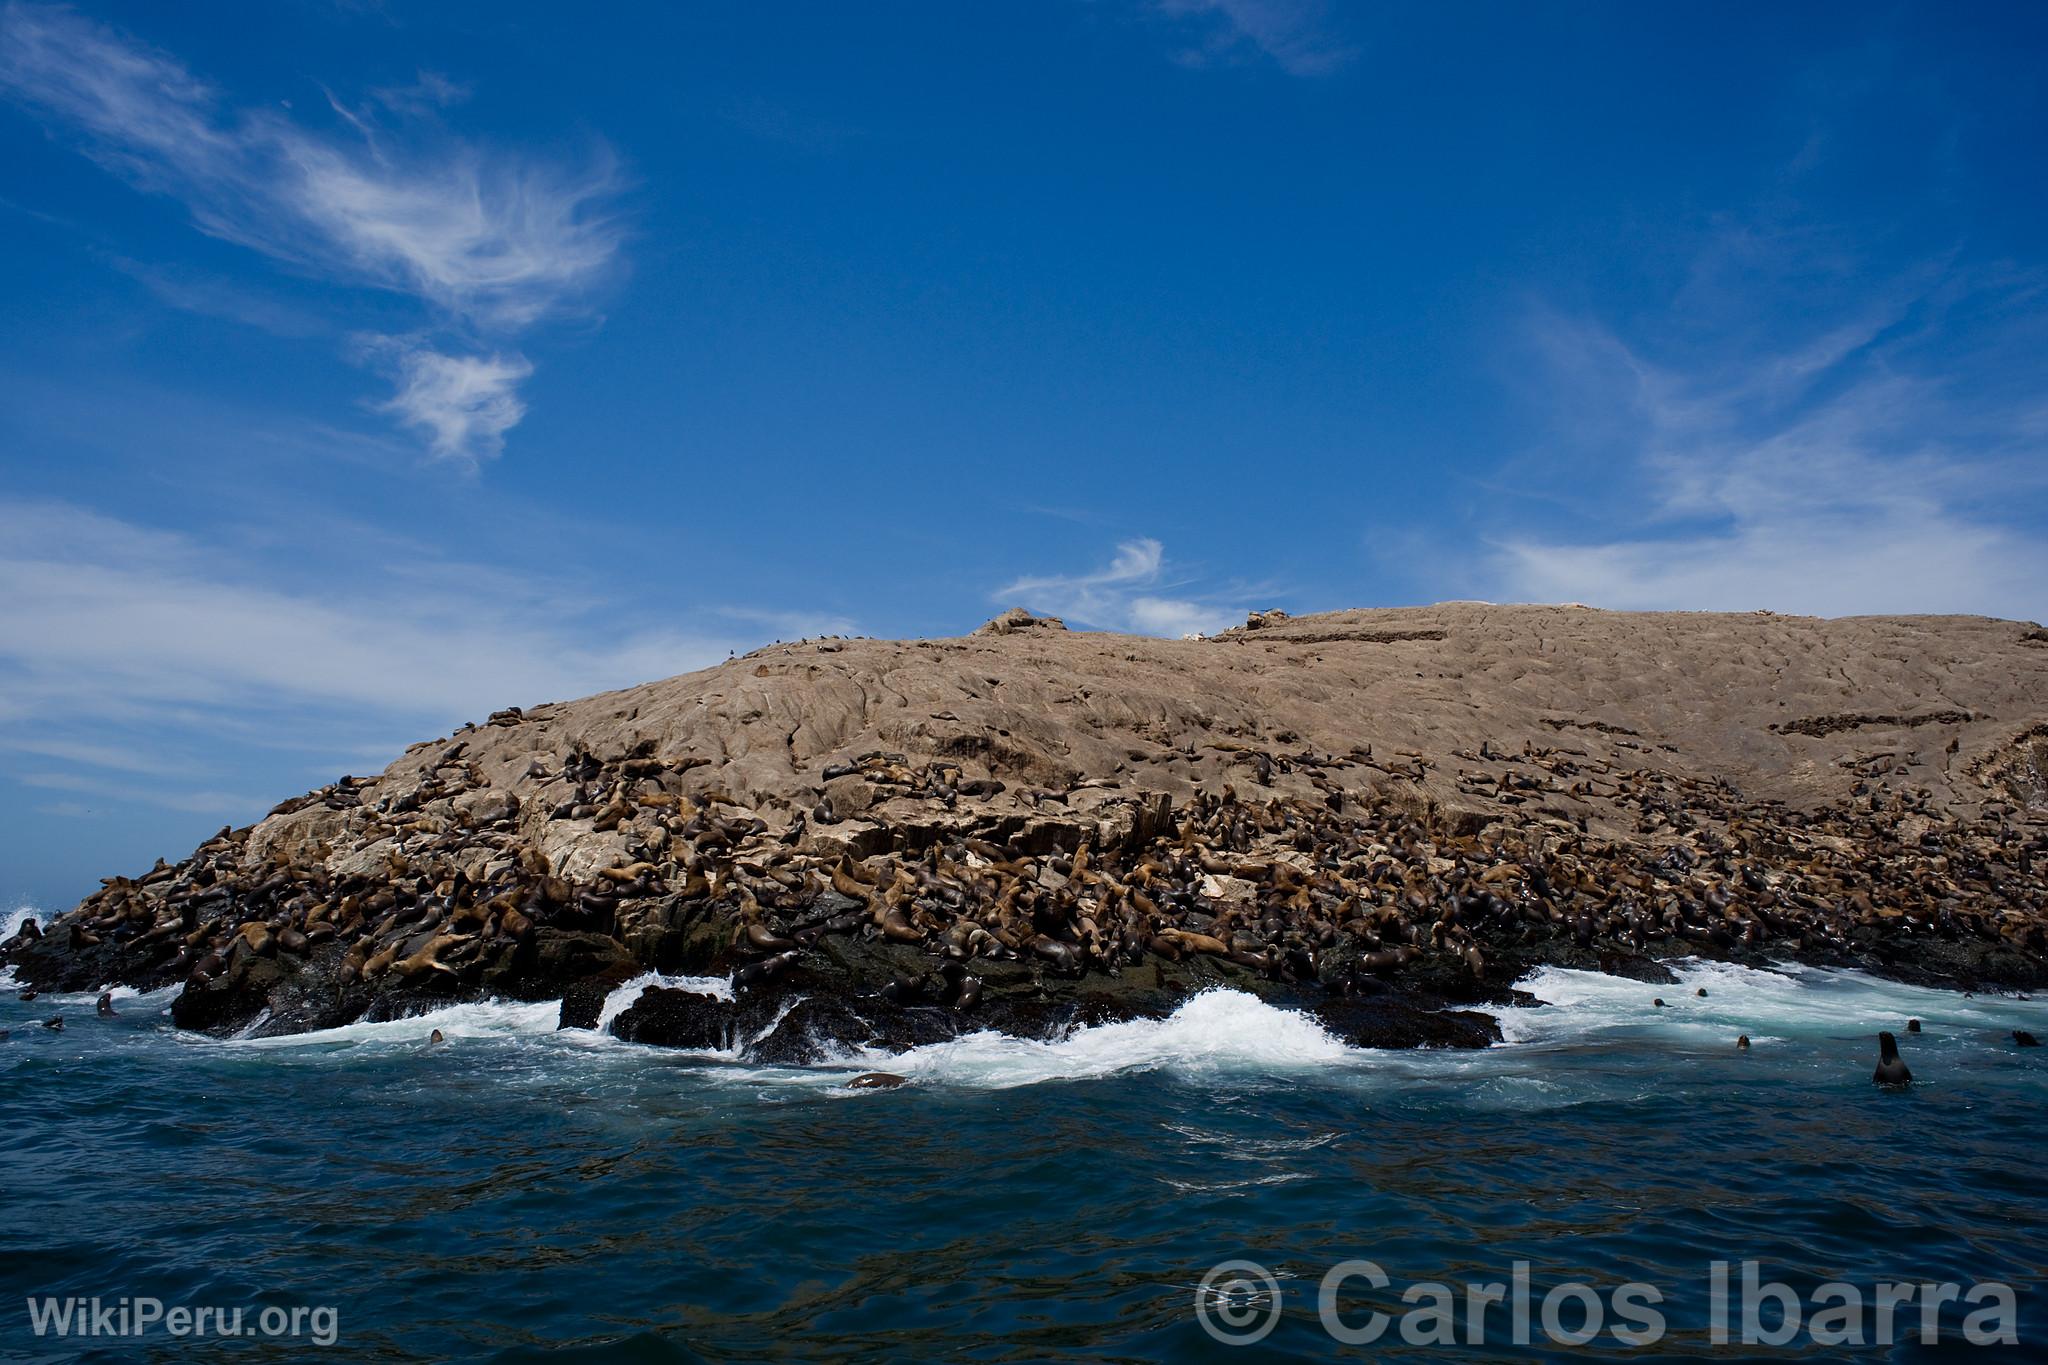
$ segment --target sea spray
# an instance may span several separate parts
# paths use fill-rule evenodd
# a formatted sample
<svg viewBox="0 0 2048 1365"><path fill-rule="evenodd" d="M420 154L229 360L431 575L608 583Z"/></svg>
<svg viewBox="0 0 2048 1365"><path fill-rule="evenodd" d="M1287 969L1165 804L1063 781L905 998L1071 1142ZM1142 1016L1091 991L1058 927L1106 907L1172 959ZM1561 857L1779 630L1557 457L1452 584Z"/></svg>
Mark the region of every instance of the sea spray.
<svg viewBox="0 0 2048 1365"><path fill-rule="evenodd" d="M1620 1031L1643 1031L1683 1044L1732 1045L1738 1035L1747 1034L1757 1043L1838 1037L1875 1031L1917 1017L1929 1028L1995 1033L2048 1018L2048 1003L2015 996L1976 995L1885 980L1860 971L1782 964L1764 969L1702 959L1685 959L1668 963L1676 982L1649 982L1554 966L1540 968L1517 985L1544 1003L1497 1010L1505 1041L1515 1044L1569 1044Z"/></svg>
<svg viewBox="0 0 2048 1365"><path fill-rule="evenodd" d="M852 1060L918 1080L1000 1090L1057 1080L1089 1080L1127 1072L1165 1069L1186 1075L1236 1073L1296 1073L1359 1063L1373 1055L1338 1041L1307 1015L1277 1007L1237 990L1217 987L1190 998L1162 1020L1142 1019L1079 1027L1058 1039L1032 1041L986 1031L896 1054L865 1050Z"/></svg>

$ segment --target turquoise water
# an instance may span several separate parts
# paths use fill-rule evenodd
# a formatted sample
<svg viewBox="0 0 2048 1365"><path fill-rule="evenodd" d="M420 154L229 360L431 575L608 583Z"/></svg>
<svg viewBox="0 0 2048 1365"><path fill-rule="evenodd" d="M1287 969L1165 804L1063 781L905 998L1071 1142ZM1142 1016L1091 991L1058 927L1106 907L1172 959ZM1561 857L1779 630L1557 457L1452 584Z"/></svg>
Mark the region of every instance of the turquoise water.
<svg viewBox="0 0 2048 1365"><path fill-rule="evenodd" d="M189 1341L37 1338L24 1307L27 1296L153 1297L168 1305L332 1307L337 1345L245 1338L231 1354L248 1359L1170 1359L1462 1358L1449 1346L1338 1347L1317 1317L1318 1281L1337 1262L1369 1257L1393 1282L1384 1294L1350 1281L1342 1311L1355 1322L1417 1281L1503 1281L1526 1259L1536 1294L1571 1279L1605 1295L1629 1280L1659 1286L1669 1330L1653 1346L1512 1344L1506 1308L1490 1310L1484 1357L1614 1358L1705 1354L1710 1261L1752 1259L1803 1296L1824 1280L2008 1281L2016 1289L2019 1354L2042 1359L2048 1247L2043 1053L2013 1047L2012 1027L2048 1033L2048 1004L1920 991L1845 975L1686 965L1682 987L1551 971L1528 983L1552 1005L1509 1013L1510 1044L1482 1054L1365 1052L1340 1046L1303 1019L1226 992L1198 998L1169 1021L1092 1029L1055 1045L982 1038L837 1068L768 1070L553 1031L554 1007L486 1005L295 1040L212 1042L170 1028L166 996L119 995L115 1019L95 1018L90 997L0 1001L4 1298L0 1350L24 1359L193 1358ZM1259 1262L1278 1285L1278 1324L1255 1348L1220 1345L1194 1311L1203 1274L1228 1257ZM1911 1014L1927 1031L1902 1040L1920 1083L1903 1094L1872 1087L1873 1033ZM1904 1311L1895 1347L1847 1351L1794 1341L1808 1358L1917 1357L1918 1309ZM1212 1308L1262 1315L1275 1300L1242 1282L1205 1295ZM847 1091L847 1077L878 1064L911 1078L896 1090ZM1942 1320L1959 1343L1962 1308Z"/></svg>

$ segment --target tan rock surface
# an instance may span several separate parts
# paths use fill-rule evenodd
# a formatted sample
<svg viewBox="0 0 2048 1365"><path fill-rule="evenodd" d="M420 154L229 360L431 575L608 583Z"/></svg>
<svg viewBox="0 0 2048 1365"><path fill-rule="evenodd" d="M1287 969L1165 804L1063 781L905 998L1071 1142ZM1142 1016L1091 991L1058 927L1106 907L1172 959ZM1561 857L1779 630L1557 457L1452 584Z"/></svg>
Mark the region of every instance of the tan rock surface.
<svg viewBox="0 0 2048 1365"><path fill-rule="evenodd" d="M1417 791L1449 808L1485 805L1470 789L1504 770L1484 756L1549 747L1638 768L1729 780L1747 798L1801 805L1845 800L1864 780L1927 789L1936 807L1971 806L2039 781L2029 739L2048 724L2048 641L2034 625L1971 617L1802 618L1769 614L1619 613L1577 607L1457 604L1305 615L1191 641L1016 626L955 639L781 643L707 670L571 702L529 707L517 723L488 725L412 749L361 794L367 803L411 787L459 741L461 764L519 800L522 824L539 823L567 786L552 778L567 753L700 761L681 784L691 792L722 791L777 826L831 790L844 817L889 807L888 789L821 775L830 763L877 750L903 755L911 768L942 758L1007 787L987 807L1041 809L1044 792L1065 796L1087 783L1121 792L1171 792L1179 802L1203 785L1312 797L1311 775L1286 763L1288 754L1355 755L1362 761L1322 776L1343 786ZM311 825L340 858L353 852L318 806L267 821L254 836L261 847L302 841L277 825ZM1541 804L1598 830L1610 814L1598 794L1540 793ZM1266 789L1259 781L1259 754L1278 760ZM563 855L573 831L556 829L548 842Z"/></svg>

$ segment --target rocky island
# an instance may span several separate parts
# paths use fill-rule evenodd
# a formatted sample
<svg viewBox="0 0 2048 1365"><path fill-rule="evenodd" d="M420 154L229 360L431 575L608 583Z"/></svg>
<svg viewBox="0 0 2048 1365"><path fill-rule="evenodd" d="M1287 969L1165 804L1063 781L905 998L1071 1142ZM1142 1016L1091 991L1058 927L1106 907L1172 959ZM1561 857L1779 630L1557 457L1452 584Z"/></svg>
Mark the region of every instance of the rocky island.
<svg viewBox="0 0 2048 1365"><path fill-rule="evenodd" d="M181 987L172 1015L185 1028L256 1036L312 1030L488 997L561 1000L563 1027L603 1027L628 1040L802 1062L854 1045L907 1046L986 1028L1044 1036L1079 1023L1162 1014L1200 989L1225 984L1317 1014L1331 1031L1360 1044L1482 1046L1499 1036L1487 1013L1534 965L1559 963L1655 978L1676 955L1849 965L1904 979L1969 988L2032 988L2048 977L2048 630L1977 617L1814 618L1456 604L1293 617L1270 611L1215 637L1172 640L1078 631L1014 610L961 639L785 642L697 673L571 702L516 707L407 751L376 777L345 777L138 875L113 877L72 911L0 949L25 988Z"/></svg>

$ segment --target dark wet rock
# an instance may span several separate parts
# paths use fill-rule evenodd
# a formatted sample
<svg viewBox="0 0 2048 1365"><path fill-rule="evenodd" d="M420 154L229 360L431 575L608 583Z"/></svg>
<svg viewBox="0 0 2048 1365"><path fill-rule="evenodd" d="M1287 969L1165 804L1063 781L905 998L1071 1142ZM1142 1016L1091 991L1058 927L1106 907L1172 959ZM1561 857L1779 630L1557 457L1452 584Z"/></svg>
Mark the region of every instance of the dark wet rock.
<svg viewBox="0 0 2048 1365"><path fill-rule="evenodd" d="M613 992L640 973L635 963L615 961L592 974L570 983L563 992L558 1028L595 1029L598 1024L604 1008Z"/></svg>
<svg viewBox="0 0 2048 1365"><path fill-rule="evenodd" d="M270 1006L270 995L292 975L291 969L273 960L250 956L238 959L221 974L209 980L194 978L172 1003L171 1016L178 1027L196 1031L213 1031L230 1028L254 1019Z"/></svg>
<svg viewBox="0 0 2048 1365"><path fill-rule="evenodd" d="M1373 1048L1441 1047L1446 1048L1484 1048L1501 1040L1501 1030L1495 1017L1478 1011L1424 1008L1402 998L1385 996L1369 999L1325 999L1314 1004L1311 1011L1331 1034L1354 1046Z"/></svg>
<svg viewBox="0 0 2048 1365"><path fill-rule="evenodd" d="M652 985L611 1022L610 1033L625 1041L699 1051L725 1051L735 1046L736 1009L733 1003L711 995Z"/></svg>

